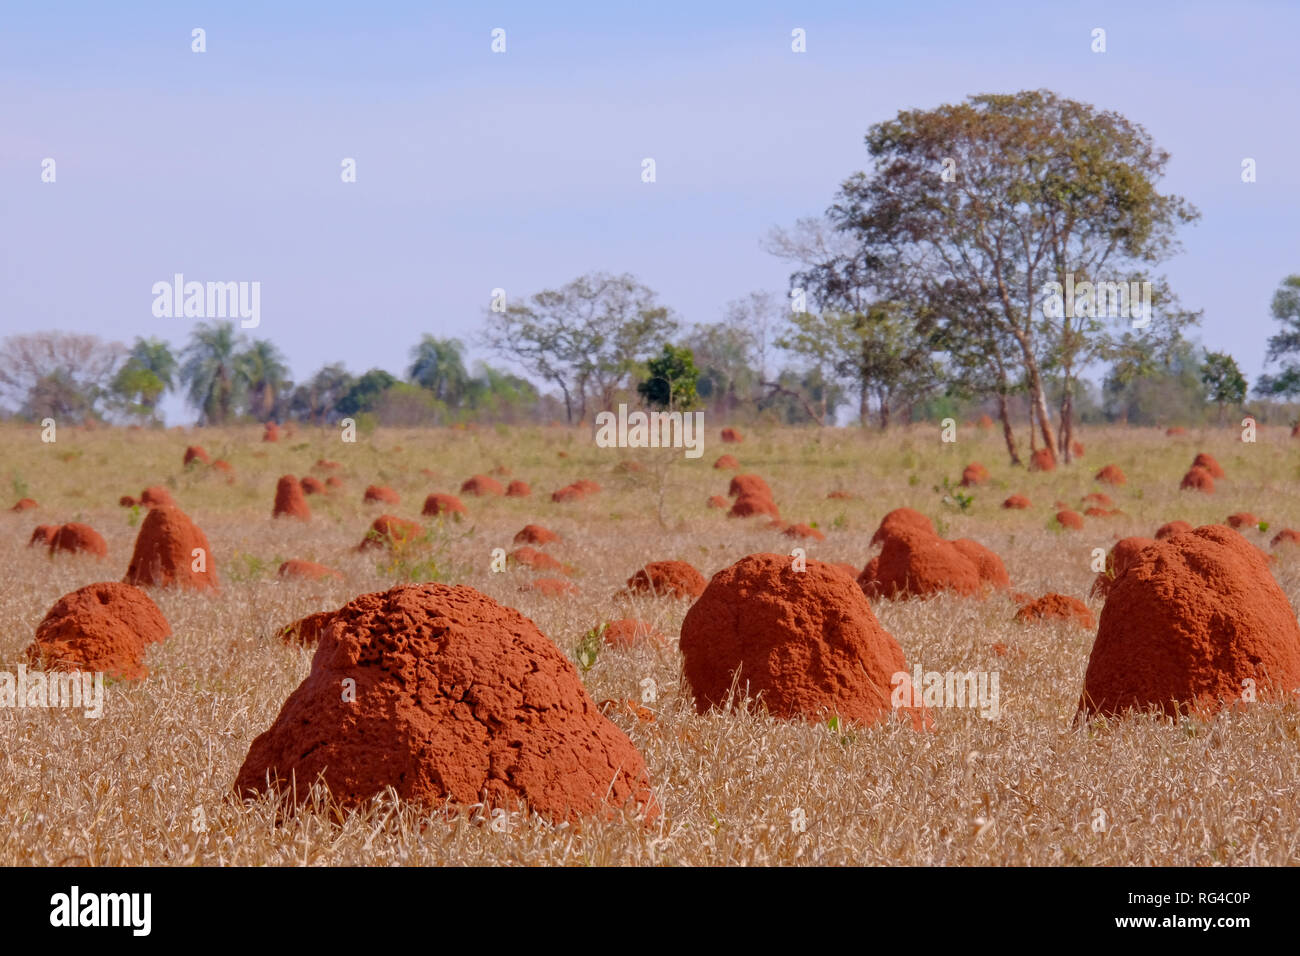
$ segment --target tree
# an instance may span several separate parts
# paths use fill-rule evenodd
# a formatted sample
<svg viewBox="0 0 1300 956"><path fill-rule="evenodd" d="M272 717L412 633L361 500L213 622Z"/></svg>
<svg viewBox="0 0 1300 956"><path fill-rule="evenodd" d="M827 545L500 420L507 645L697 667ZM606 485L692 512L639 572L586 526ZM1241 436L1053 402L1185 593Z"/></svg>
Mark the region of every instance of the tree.
<svg viewBox="0 0 1300 956"><path fill-rule="evenodd" d="M1101 333L1100 314L1085 308L1076 314L1073 301L1058 317L1043 309L1050 283L1117 283L1176 252L1175 229L1200 215L1179 196L1161 194L1156 187L1169 158L1143 128L1120 115L1039 90L1006 95L978 95L961 104L905 112L868 130L866 142L875 174L857 173L845 181L828 215L835 227L855 239L856 249L846 264L867 268L892 301L908 302L917 312L947 323L963 322L962 304L984 302L997 334L982 341L1013 341L1043 443L1069 457L1073 384ZM1053 364L1063 383L1059 433L1051 424L1044 385L1044 364Z"/></svg>
<svg viewBox="0 0 1300 956"><path fill-rule="evenodd" d="M1294 274L1284 279L1273 297L1271 310L1274 319L1283 324L1283 330L1268 339L1267 363L1280 362L1288 356L1300 356L1300 274ZM1277 375L1262 375L1257 382L1256 394L1289 399L1300 395L1300 360L1283 363L1281 372Z"/></svg>
<svg viewBox="0 0 1300 956"><path fill-rule="evenodd" d="M0 401L29 418L76 419L99 415L98 405L109 393L109 386L127 350L121 343L108 343L93 335L53 332L40 332L7 337L0 345Z"/></svg>
<svg viewBox="0 0 1300 956"><path fill-rule="evenodd" d="M268 340L263 339L254 341L235 357L235 373L241 384L241 391L246 395L247 413L259 421L266 421L272 418L280 393L292 386L288 381L289 371L282 353Z"/></svg>
<svg viewBox="0 0 1300 956"><path fill-rule="evenodd" d="M648 377L637 385L637 392L648 405L687 411L699 405L696 384L699 374L694 361L694 356L689 348L665 344L660 355L646 362Z"/></svg>
<svg viewBox="0 0 1300 956"><path fill-rule="evenodd" d="M176 385L177 362L168 343L158 338L141 338L136 340L112 383L112 390L128 413L146 418L156 418L157 404L163 393L172 390Z"/></svg>
<svg viewBox="0 0 1300 956"><path fill-rule="evenodd" d="M181 380L186 386L188 403L199 412L199 424L204 425L223 425L230 421L244 394L245 379L237 372L236 352L239 338L232 321L199 323L182 353Z"/></svg>
<svg viewBox="0 0 1300 956"><path fill-rule="evenodd" d="M470 377L465 368L463 358L464 344L457 339L440 339L426 333L411 351L412 363L408 371L408 377L417 384L431 391L436 398L448 406L455 407L463 402L469 390Z"/></svg>
<svg viewBox="0 0 1300 956"><path fill-rule="evenodd" d="M536 386L522 377L494 368L484 362L477 362L473 376L468 382L468 401L471 408L499 420L516 420L525 411L536 407L540 397Z"/></svg>
<svg viewBox="0 0 1300 956"><path fill-rule="evenodd" d="M1247 390L1247 383L1232 355L1222 352L1207 352L1202 365L1201 374L1201 383L1205 386L1208 399L1218 405L1218 418L1222 421L1225 405L1230 404L1238 405L1245 401Z"/></svg>
<svg viewBox="0 0 1300 956"><path fill-rule="evenodd" d="M502 312L488 312L489 327L484 339L491 348L521 364L524 369L558 388L564 397L567 420L585 416L589 397L607 407L620 384L659 343L672 337L678 326L670 311L657 303L655 293L627 274L617 276L595 273L580 277L557 290L544 290L523 303L510 305Z"/></svg>
<svg viewBox="0 0 1300 956"><path fill-rule="evenodd" d="M686 339L686 346L691 349L699 372L696 384L697 395L714 413L727 417L733 416L740 406L757 398L756 389L762 377L758 367L759 335L743 322L729 321L697 326Z"/></svg>
<svg viewBox="0 0 1300 956"><path fill-rule="evenodd" d="M358 378L347 392L338 402L336 408L341 415L350 416L372 410L380 395L399 382L397 378L382 369L372 368Z"/></svg>
<svg viewBox="0 0 1300 956"><path fill-rule="evenodd" d="M290 395L289 406L290 413L299 420L322 424L332 421L339 416L338 405L355 384L356 380L349 374L340 362L324 366L305 383L297 386Z"/></svg>

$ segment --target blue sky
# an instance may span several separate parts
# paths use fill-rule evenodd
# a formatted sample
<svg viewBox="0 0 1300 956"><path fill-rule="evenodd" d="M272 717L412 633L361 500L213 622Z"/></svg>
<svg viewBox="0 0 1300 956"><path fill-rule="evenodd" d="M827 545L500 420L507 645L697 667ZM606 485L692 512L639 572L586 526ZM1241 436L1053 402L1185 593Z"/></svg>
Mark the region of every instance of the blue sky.
<svg viewBox="0 0 1300 956"><path fill-rule="evenodd" d="M475 341L493 287L517 298L593 270L634 273L690 323L718 320L727 302L756 289L784 290L788 267L759 248L769 229L824 210L842 179L866 166L863 133L900 110L956 101L970 94L1044 87L1127 115L1173 155L1163 186L1199 206L1204 219L1181 233L1185 251L1164 268L1185 305L1206 310L1199 339L1235 354L1252 382L1262 369L1272 293L1283 276L1300 271L1300 73L1294 66L1300 7L1293 3L1035 3L906 3L564 4L558 12L534 4L128 3L4 4L0 14L0 335L46 329L92 332L122 342L153 334L182 345L195 320L153 318L151 285L180 271L190 279L262 282L261 335L281 346L299 380L329 361L404 371L409 349L424 331ZM340 182L342 158L357 159L358 182ZM1257 160L1258 182L1240 182L1242 158ZM189 51L193 27L206 29L207 53ZM44 157L57 160L57 183L40 183ZM807 32L807 54L790 52L790 31ZM507 53L491 53L491 30L506 29ZM656 159L657 183L641 183L640 162ZM1108 31L1105 54L1089 49L1094 27ZM192 418L175 398L166 407L173 422Z"/></svg>

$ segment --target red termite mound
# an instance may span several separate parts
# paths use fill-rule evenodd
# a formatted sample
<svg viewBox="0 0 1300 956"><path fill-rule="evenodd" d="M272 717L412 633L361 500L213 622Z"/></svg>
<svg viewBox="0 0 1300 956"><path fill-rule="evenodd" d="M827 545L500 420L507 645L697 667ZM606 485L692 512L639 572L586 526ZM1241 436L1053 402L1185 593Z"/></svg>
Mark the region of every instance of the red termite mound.
<svg viewBox="0 0 1300 956"><path fill-rule="evenodd" d="M447 515L457 518L467 514L467 509L457 496L443 493L437 493L427 496L422 509L422 514L430 516Z"/></svg>
<svg viewBox="0 0 1300 956"><path fill-rule="evenodd" d="M614 647L631 647L647 644L663 645L667 640L648 622L640 619L626 618L606 622L600 636L604 644Z"/></svg>
<svg viewBox="0 0 1300 956"><path fill-rule="evenodd" d="M145 508L168 507L175 507L176 503L167 489L160 486L151 486L144 489L139 496L139 504Z"/></svg>
<svg viewBox="0 0 1300 956"><path fill-rule="evenodd" d="M55 530L49 542L50 553L62 552L90 554L99 557L107 557L107 546L103 537L91 527L85 524L73 522L64 524Z"/></svg>
<svg viewBox="0 0 1300 956"><path fill-rule="evenodd" d="M832 500L852 500L856 497L851 493L845 490L838 489L827 494L827 499Z"/></svg>
<svg viewBox="0 0 1300 956"><path fill-rule="evenodd" d="M1117 580L1135 563L1138 556L1145 548L1156 543L1153 539L1137 536L1120 539L1112 547L1106 558L1105 570L1098 573L1091 587L1090 594L1095 597L1103 597L1107 596Z"/></svg>
<svg viewBox="0 0 1300 956"><path fill-rule="evenodd" d="M1184 435L1187 433L1187 429L1181 426L1173 426L1168 428L1167 428L1165 433L1167 437L1174 437Z"/></svg>
<svg viewBox="0 0 1300 956"><path fill-rule="evenodd" d="M1240 512L1229 515L1226 520L1228 525L1234 529L1251 528L1257 527L1261 520L1252 513L1246 512Z"/></svg>
<svg viewBox="0 0 1300 956"><path fill-rule="evenodd" d="M882 519L870 542L872 546L882 543L898 531L907 528L913 528L931 535L937 534L931 520L920 512L910 508L903 507L890 511Z"/></svg>
<svg viewBox="0 0 1300 956"><path fill-rule="evenodd" d="M825 534L818 529L805 524L796 523L785 527L782 532L784 536L794 539L809 539L819 541L827 540Z"/></svg>
<svg viewBox="0 0 1300 956"><path fill-rule="evenodd" d="M1058 511L1055 517L1058 524L1061 528L1072 530L1081 530L1083 527L1083 518L1076 512L1070 509L1063 509Z"/></svg>
<svg viewBox="0 0 1300 956"><path fill-rule="evenodd" d="M549 597L577 596L581 592L575 583L562 578L540 577L535 579L528 585L521 587L521 591L534 591Z"/></svg>
<svg viewBox="0 0 1300 956"><path fill-rule="evenodd" d="M277 573L280 578L316 581L328 579L344 580L341 572L321 564L304 560L291 559L282 563L279 567Z"/></svg>
<svg viewBox="0 0 1300 956"><path fill-rule="evenodd" d="M741 494L733 503L728 513L728 517L750 517L758 515L768 515L775 518L780 518L779 510L774 501L770 498L755 494Z"/></svg>
<svg viewBox="0 0 1300 956"><path fill-rule="evenodd" d="M311 511L306 501L302 486L299 480L294 475L285 475L278 480L273 509L273 518L289 517L305 520L311 519Z"/></svg>
<svg viewBox="0 0 1300 956"><path fill-rule="evenodd" d="M202 446L188 446L185 451L183 459L183 466L189 466L192 462L197 461L203 464L210 464L210 459L208 454Z"/></svg>
<svg viewBox="0 0 1300 956"><path fill-rule="evenodd" d="M37 546L48 547L60 527L56 525L39 525L33 530L28 542L28 547Z"/></svg>
<svg viewBox="0 0 1300 956"><path fill-rule="evenodd" d="M1070 448L1071 456L1075 458L1083 457L1085 452L1085 445L1080 441L1076 440L1071 442Z"/></svg>
<svg viewBox="0 0 1300 956"><path fill-rule="evenodd" d="M173 506L159 506L151 509L142 523L124 581L129 584L141 586L176 586L193 590L217 590L219 586L214 559L207 538L199 527L181 510Z"/></svg>
<svg viewBox="0 0 1300 956"><path fill-rule="evenodd" d="M1284 544L1293 545L1300 545L1300 532L1293 529L1285 528L1276 534L1270 543L1272 547L1277 547Z"/></svg>
<svg viewBox="0 0 1300 956"><path fill-rule="evenodd" d="M212 469L225 475L228 484L233 484L235 480L234 471L233 467L226 461L222 459L218 459L212 463Z"/></svg>
<svg viewBox="0 0 1300 956"><path fill-rule="evenodd" d="M1213 493L1215 485L1213 477L1209 471L1204 468L1198 466L1190 469L1183 477L1180 483L1180 490L1192 490L1207 493Z"/></svg>
<svg viewBox="0 0 1300 956"><path fill-rule="evenodd" d="M37 508L39 504L33 499L25 497L20 499L9 509L13 512L20 512Z"/></svg>
<svg viewBox="0 0 1300 956"><path fill-rule="evenodd" d="M363 502L368 503L374 502L388 504L400 504L400 495L388 486L370 485L365 489L363 496Z"/></svg>
<svg viewBox="0 0 1300 956"><path fill-rule="evenodd" d="M635 572L626 582L627 591L634 593L647 593L657 596L668 596L679 599L695 598L702 594L708 582L700 572L687 562L674 560L651 562Z"/></svg>
<svg viewBox="0 0 1300 956"><path fill-rule="evenodd" d="M1086 714L1119 714L1130 709L1159 711L1169 716L1192 712L1210 715L1223 704L1234 705L1269 696L1281 697L1300 687L1300 631L1294 611L1270 571L1265 557L1238 533L1211 524L1146 547L1113 586L1101 613L1097 637L1090 655L1079 710Z"/></svg>
<svg viewBox="0 0 1300 956"><path fill-rule="evenodd" d="M719 495L713 495L708 498L707 504L708 508L725 509L729 507L729 503L727 499Z"/></svg>
<svg viewBox="0 0 1300 956"><path fill-rule="evenodd" d="M583 480L566 486L552 493L552 501L559 503L578 501L600 490L597 483Z"/></svg>
<svg viewBox="0 0 1300 956"><path fill-rule="evenodd" d="M534 571L556 571L567 574L568 572L564 565L557 559L530 546L525 545L516 549L509 554L508 558L512 563L526 567Z"/></svg>
<svg viewBox="0 0 1300 956"><path fill-rule="evenodd" d="M322 459L318 459L313 467L319 470L326 471L335 471L340 469L341 465L336 461Z"/></svg>
<svg viewBox="0 0 1300 956"><path fill-rule="evenodd" d="M1120 486L1125 485L1127 480L1122 470L1117 466L1113 464L1109 464L1100 469L1095 476L1095 480L1115 486Z"/></svg>
<svg viewBox="0 0 1300 956"><path fill-rule="evenodd" d="M659 814L643 759L625 735L597 710L569 659L530 620L469 587L427 584L362 595L332 614L323 628L309 675L288 698L272 726L254 740L234 785L238 794L249 796L269 788L295 788L299 801L320 777L342 806L359 807L391 785L402 799L435 809L447 802L467 806L486 801L489 809L531 810L556 823L612 814L626 806L651 818ZM354 696L339 693L349 680L355 688Z"/></svg>
<svg viewBox="0 0 1300 956"><path fill-rule="evenodd" d="M902 599L929 596L947 591L966 596L980 596L984 590L980 564L972 557L975 552L916 527L902 526L893 531L886 539L880 553L869 560L856 581L868 598ZM1007 578L1003 568L998 579ZM999 586L993 581L989 581L990 586Z"/></svg>
<svg viewBox="0 0 1300 956"><path fill-rule="evenodd" d="M951 544L976 566L979 578L983 585L1000 590L1010 588L1009 576L1000 557L990 549L971 539L961 538L952 540Z"/></svg>
<svg viewBox="0 0 1300 956"><path fill-rule="evenodd" d="M713 468L721 470L738 470L740 467L739 463L731 454L724 454L715 461Z"/></svg>
<svg viewBox="0 0 1300 956"><path fill-rule="evenodd" d="M722 429L720 438L723 443L742 443L744 438L741 432L737 429L729 427Z"/></svg>
<svg viewBox="0 0 1300 956"><path fill-rule="evenodd" d="M1222 467L1213 456L1203 452L1196 455L1191 467L1195 468L1198 467L1203 468L1207 471L1216 479L1221 479L1225 477L1225 473Z"/></svg>
<svg viewBox="0 0 1300 956"><path fill-rule="evenodd" d="M993 426L993 422L990 416L983 413L977 421L977 426L983 430L990 430Z"/></svg>
<svg viewBox="0 0 1300 956"><path fill-rule="evenodd" d="M1030 457L1029 470L1032 472L1047 472L1054 471L1056 467L1056 459L1050 448L1041 448L1033 451Z"/></svg>
<svg viewBox="0 0 1300 956"><path fill-rule="evenodd" d="M337 490L343 487L343 482L341 478L335 475L331 475L326 478L325 482L326 488Z"/></svg>
<svg viewBox="0 0 1300 956"><path fill-rule="evenodd" d="M729 483L728 496L733 497L749 495L754 495L766 498L770 500L773 498L772 491L764 479L757 475L749 474L741 474L733 477Z"/></svg>
<svg viewBox="0 0 1300 956"><path fill-rule="evenodd" d="M280 428L276 423L272 422L265 423L262 439L263 442L278 442L281 436Z"/></svg>
<svg viewBox="0 0 1300 956"><path fill-rule="evenodd" d="M527 497L531 495L531 488L527 482L517 479L509 482L506 491L506 497Z"/></svg>
<svg viewBox="0 0 1300 956"><path fill-rule="evenodd" d="M1005 509L1015 509L1019 510L1028 509L1031 505L1030 499L1022 495L1016 494L1005 499L1001 506Z"/></svg>
<svg viewBox="0 0 1300 956"><path fill-rule="evenodd" d="M534 544L541 545L560 540L559 535L543 526L535 524L529 524L514 535L513 541L517 544Z"/></svg>
<svg viewBox="0 0 1300 956"><path fill-rule="evenodd" d="M473 476L461 485L460 490L461 494L468 494L476 497L493 496L503 496L505 491L502 485L494 478L488 475L479 474Z"/></svg>
<svg viewBox="0 0 1300 956"><path fill-rule="evenodd" d="M684 674L699 713L755 697L772 716L822 721L832 716L869 725L890 717L899 673L906 679L907 665L899 643L881 626L866 599L842 571L815 560L807 560L805 570L795 571L788 555L752 554L717 573L683 620L680 644L684 660ZM906 708L916 727L931 723L924 708ZM734 684L739 700L730 697Z"/></svg>
<svg viewBox="0 0 1300 956"><path fill-rule="evenodd" d="M1193 530L1193 526L1188 522L1181 520L1174 520L1163 525L1157 530L1154 536L1155 540L1163 540L1176 534Z"/></svg>
<svg viewBox="0 0 1300 956"><path fill-rule="evenodd" d="M29 663L48 670L100 672L111 678L137 680L148 676L144 655L147 644L164 641L170 634L170 628L164 616L147 594L132 585L115 582L101 582L84 587L63 596L51 608L37 628L34 642L25 650Z"/></svg>
<svg viewBox="0 0 1300 956"><path fill-rule="evenodd" d="M1070 621L1090 630L1097 626L1091 611L1080 599L1053 592L1049 592L1041 597L1021 606L1013 619L1024 624L1045 620L1063 620Z"/></svg>
<svg viewBox="0 0 1300 956"><path fill-rule="evenodd" d="M1093 492L1084 496L1082 500L1085 505L1094 505L1107 508L1113 507L1113 501L1106 493Z"/></svg>
<svg viewBox="0 0 1300 956"><path fill-rule="evenodd" d="M989 479L989 473L985 467L981 463L975 462L968 465L963 471L961 481L961 485L967 487L971 487L986 483Z"/></svg>
<svg viewBox="0 0 1300 956"><path fill-rule="evenodd" d="M119 506L124 507L134 507L138 504L137 500L132 496L126 495L119 498Z"/></svg>
<svg viewBox="0 0 1300 956"><path fill-rule="evenodd" d="M303 494L307 495L322 494L326 492L326 488L323 482L319 479L313 476L302 476L299 482Z"/></svg>
<svg viewBox="0 0 1300 956"><path fill-rule="evenodd" d="M398 551L417 546L425 539L425 529L416 522L390 515L384 514L374 520L366 536L358 546L358 550L382 548Z"/></svg>

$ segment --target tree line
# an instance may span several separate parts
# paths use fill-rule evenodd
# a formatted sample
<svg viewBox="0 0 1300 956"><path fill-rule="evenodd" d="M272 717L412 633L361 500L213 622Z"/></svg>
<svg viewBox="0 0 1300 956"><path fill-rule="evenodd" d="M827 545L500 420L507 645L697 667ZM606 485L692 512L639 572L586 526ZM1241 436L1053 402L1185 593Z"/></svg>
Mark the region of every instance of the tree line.
<svg viewBox="0 0 1300 956"><path fill-rule="evenodd" d="M293 419L320 424L359 414L394 424L488 421L585 420L619 400L708 409L726 418L830 424L854 413L864 427L986 410L1000 419L1009 458L1021 462L1023 426L1030 450L1069 460L1075 426L1081 419L1155 423L1222 415L1247 401L1247 383L1231 354L1200 349L1190 337L1202 314L1183 307L1159 267L1180 249L1177 232L1200 218L1195 206L1159 187L1169 160L1143 127L1120 115L1036 89L906 112L870 128L864 138L870 166L844 180L824 213L771 231L763 245L790 268L784 292L754 292L731 302L717 322L687 325L635 276L592 273L513 301L493 300L477 343L523 374L479 362L467 368L465 343L425 333L400 375L376 368L355 376L336 362L298 383L290 381L285 358L269 340L245 340L231 322L200 323L178 353L158 338L138 339L129 347L88 336L47 333L11 337L0 345L0 403L19 416L155 418L162 394L180 389L201 424ZM1300 398L1300 274L1284 278L1271 303L1281 330L1268 341L1267 361L1278 369L1258 379L1255 397L1280 402ZM1099 388L1082 375L1099 365L1107 368Z"/></svg>

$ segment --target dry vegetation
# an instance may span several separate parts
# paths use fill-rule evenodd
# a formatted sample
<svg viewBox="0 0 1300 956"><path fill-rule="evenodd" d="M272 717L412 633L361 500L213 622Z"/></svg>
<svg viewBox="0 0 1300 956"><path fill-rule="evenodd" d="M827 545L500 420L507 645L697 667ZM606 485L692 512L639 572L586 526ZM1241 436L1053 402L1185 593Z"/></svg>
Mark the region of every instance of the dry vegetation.
<svg viewBox="0 0 1300 956"><path fill-rule="evenodd" d="M309 669L310 652L284 646L273 634L283 623L406 579L467 583L530 616L570 657L591 626L632 609L675 639L687 604L615 596L624 579L648 559L684 559L710 575L750 551L789 551L790 542L755 519L743 523L704 508L707 496L725 492L729 475L710 466L726 450L769 482L787 520L816 522L829 538L806 545L812 558L863 565L875 524L888 509L908 504L932 516L946 535L973 537L1001 553L1017 590L1087 595L1092 550L1179 517L1200 525L1249 509L1272 524L1268 534L1246 531L1264 547L1280 527L1300 527L1300 441L1273 427L1250 446L1229 430L1169 438L1153 430L1093 429L1084 461L1049 475L1007 467L997 435L964 428L956 445L941 445L936 427L880 435L849 430L758 430L739 447L708 443L704 458L655 469L651 452L601 450L574 429L381 431L345 446L334 431L303 431L276 444L262 444L260 428L192 433L60 429L57 444L41 444L38 429L0 428L5 508L24 482L40 511L0 514L0 668L14 672L39 620L60 595L92 581L122 578L135 536L131 513L116 501L162 482L209 536L223 588L218 597L153 591L175 635L149 652L150 679L111 684L102 720L60 710L0 710L0 864L1196 864L1294 864L1300 861L1300 707L1269 705L1205 722L1140 719L1072 726L1092 636L1067 624L1017 626L1010 598L876 604L877 613L913 662L932 670L997 670L1001 680L1001 716L989 722L972 710L939 710L936 733L918 733L900 724L865 729L778 722L758 713L698 717L681 689L677 649L602 650L584 679L592 698L640 699L643 678L657 682L653 724L613 714L645 756L666 813L654 828L627 821L558 828L516 816L502 833L462 816L452 822L380 799L367 812L344 816L326 806L279 820L271 803L238 804L228 794L247 749ZM351 552L380 508L360 503L366 484L387 483L404 496L392 513L417 519L423 498L500 463L533 485L532 499L466 499L470 520L440 527L437 564L384 565L384 558ZM532 520L565 536L545 549L575 567L581 597L555 599L519 590L530 572L490 573L491 551ZM313 522L274 521L269 516L277 477L306 474L320 457L339 460L347 488L329 498L312 496ZM109 559L51 558L24 545L34 524L86 520L108 539ZM1125 516L1087 520L1084 532L1062 533L1049 526L1055 499L1072 504L1093 489L1109 492ZM942 504L932 487L974 459L987 464L993 476L965 514ZM1212 496L1177 491L1179 477L1201 449L1216 455L1229 474ZM319 561L344 570L347 583L291 584L276 580L276 566L287 557ZM184 447L195 441L235 465L237 481L180 466ZM600 481L606 491L584 503L553 505L548 492L582 476ZM1300 549L1279 556L1274 572L1294 607L1300 602ZM1111 461L1129 475L1124 489L1097 487L1091 475ZM1005 513L998 504L1014 491L1032 498L1029 511ZM618 468L630 456L648 464L640 473ZM796 807L806 814L806 833L791 826ZM851 491L856 500L826 500L836 488ZM668 482L660 521L658 477Z"/></svg>

